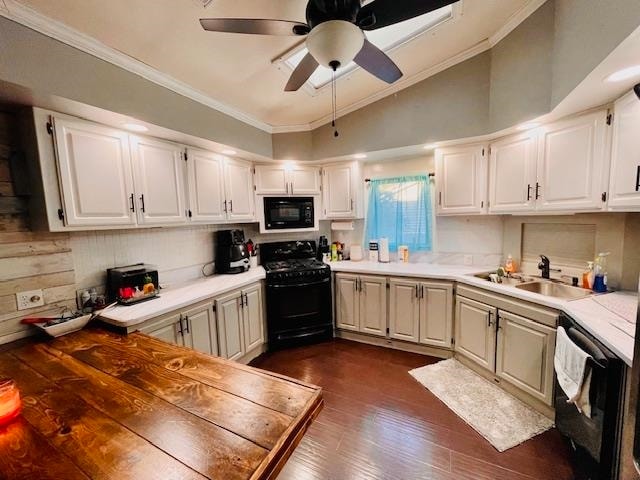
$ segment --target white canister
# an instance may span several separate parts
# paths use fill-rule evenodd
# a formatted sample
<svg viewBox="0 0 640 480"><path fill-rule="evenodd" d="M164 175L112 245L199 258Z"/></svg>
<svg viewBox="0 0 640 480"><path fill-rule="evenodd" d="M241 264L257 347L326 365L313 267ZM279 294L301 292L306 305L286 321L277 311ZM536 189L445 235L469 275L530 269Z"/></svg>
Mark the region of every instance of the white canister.
<svg viewBox="0 0 640 480"><path fill-rule="evenodd" d="M250 268L257 268L258 266L258 260L257 256L250 256L249 261L250 259Z"/></svg>
<svg viewBox="0 0 640 480"><path fill-rule="evenodd" d="M380 239L379 248L379 262L386 263L390 262L389 243L389 239L384 237Z"/></svg>

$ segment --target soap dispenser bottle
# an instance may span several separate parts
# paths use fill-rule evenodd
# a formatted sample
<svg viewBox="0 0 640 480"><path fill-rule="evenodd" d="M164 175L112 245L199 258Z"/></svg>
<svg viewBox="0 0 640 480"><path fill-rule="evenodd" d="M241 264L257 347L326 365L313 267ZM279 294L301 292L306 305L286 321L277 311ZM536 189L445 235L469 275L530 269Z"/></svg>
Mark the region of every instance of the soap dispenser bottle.
<svg viewBox="0 0 640 480"><path fill-rule="evenodd" d="M600 253L595 261L593 291L599 293L603 293L607 292L607 274L606 257L610 253Z"/></svg>
<svg viewBox="0 0 640 480"><path fill-rule="evenodd" d="M583 273L582 278L582 288L587 289L592 289L594 281L594 262L589 260L587 270Z"/></svg>

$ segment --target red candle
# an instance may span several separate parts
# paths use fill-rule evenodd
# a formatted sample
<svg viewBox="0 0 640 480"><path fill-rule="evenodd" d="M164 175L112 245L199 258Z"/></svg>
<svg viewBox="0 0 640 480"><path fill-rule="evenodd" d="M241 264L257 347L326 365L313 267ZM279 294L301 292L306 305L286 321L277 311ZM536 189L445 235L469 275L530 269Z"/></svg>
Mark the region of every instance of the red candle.
<svg viewBox="0 0 640 480"><path fill-rule="evenodd" d="M14 418L18 416L21 410L21 403L19 391L14 380L8 379L0 379L0 426L7 424L13 420Z"/></svg>

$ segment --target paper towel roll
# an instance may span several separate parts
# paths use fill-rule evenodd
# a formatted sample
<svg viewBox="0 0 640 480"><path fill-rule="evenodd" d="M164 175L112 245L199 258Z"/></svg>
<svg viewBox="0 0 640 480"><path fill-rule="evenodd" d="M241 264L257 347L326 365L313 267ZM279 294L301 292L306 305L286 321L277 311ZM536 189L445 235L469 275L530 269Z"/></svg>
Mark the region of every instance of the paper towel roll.
<svg viewBox="0 0 640 480"><path fill-rule="evenodd" d="M390 261L389 246L389 239L384 237L380 239L379 244L379 262L385 263L389 263Z"/></svg>

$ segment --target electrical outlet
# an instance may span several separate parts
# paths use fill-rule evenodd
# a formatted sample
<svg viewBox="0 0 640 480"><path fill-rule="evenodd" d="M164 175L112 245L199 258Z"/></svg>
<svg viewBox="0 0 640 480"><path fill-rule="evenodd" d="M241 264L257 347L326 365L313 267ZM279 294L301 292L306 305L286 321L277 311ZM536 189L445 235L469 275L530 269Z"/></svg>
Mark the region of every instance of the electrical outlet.
<svg viewBox="0 0 640 480"><path fill-rule="evenodd" d="M27 291L16 293L17 305L18 310L24 310L37 307L45 305L44 304L43 290L34 290L30 291Z"/></svg>
<svg viewBox="0 0 640 480"><path fill-rule="evenodd" d="M473 264L473 256L471 255L464 255L464 265L468 266L472 266Z"/></svg>

